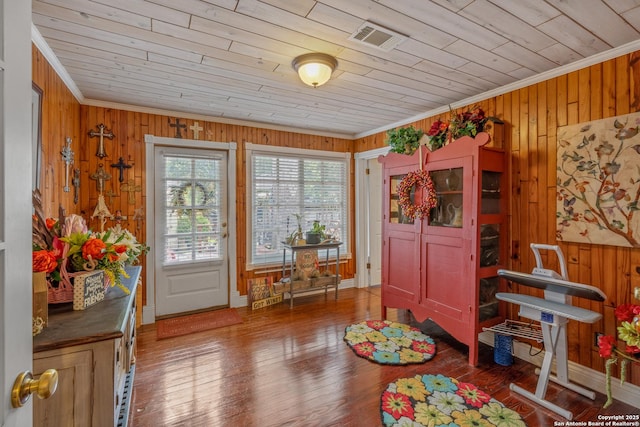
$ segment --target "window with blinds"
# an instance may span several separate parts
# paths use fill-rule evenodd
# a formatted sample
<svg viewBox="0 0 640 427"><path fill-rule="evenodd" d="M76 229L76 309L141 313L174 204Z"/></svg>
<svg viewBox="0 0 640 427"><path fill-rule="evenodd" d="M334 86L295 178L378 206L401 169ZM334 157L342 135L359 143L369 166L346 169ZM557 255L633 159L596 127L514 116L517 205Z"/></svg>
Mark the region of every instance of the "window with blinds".
<svg viewBox="0 0 640 427"><path fill-rule="evenodd" d="M165 233L163 237L164 245L164 265L169 264L222 259L224 247L221 243L221 209L224 202L222 190L225 184L225 175L223 159L216 157L200 157L165 154L163 158L165 207L164 211Z"/></svg>
<svg viewBox="0 0 640 427"><path fill-rule="evenodd" d="M294 150L290 153L281 149L279 153L251 150L250 175L251 195L249 212L247 220L250 224L250 265L282 263L282 242L298 229L298 223L303 232L309 231L315 219L325 226L327 233L343 242L341 254L348 249L348 171L349 163L344 154L329 156L319 154L313 155L310 150ZM305 151L297 155L296 151Z"/></svg>

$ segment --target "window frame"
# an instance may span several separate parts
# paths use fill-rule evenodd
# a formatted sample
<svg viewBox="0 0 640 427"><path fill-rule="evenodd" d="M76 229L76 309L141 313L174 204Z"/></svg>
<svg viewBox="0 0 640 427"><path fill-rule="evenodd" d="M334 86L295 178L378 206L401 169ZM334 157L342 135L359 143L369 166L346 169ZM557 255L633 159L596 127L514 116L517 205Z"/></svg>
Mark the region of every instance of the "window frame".
<svg viewBox="0 0 640 427"><path fill-rule="evenodd" d="M350 193L351 183L351 153L320 150L305 149L264 145L251 143L245 143L246 175L246 208L245 212L246 234L246 270L268 269L282 266L282 261L257 262L253 258L252 243L253 229L253 214L254 210L252 205L254 186L252 179L253 171L253 163L252 159L254 154L263 154L269 156L276 156L280 154L284 156L292 156L315 160L343 160L345 164L345 183L346 201L345 214L346 227L344 234L347 238L340 248L340 259L351 259L351 243L352 215L352 198ZM335 260L335 256L331 256L329 260Z"/></svg>

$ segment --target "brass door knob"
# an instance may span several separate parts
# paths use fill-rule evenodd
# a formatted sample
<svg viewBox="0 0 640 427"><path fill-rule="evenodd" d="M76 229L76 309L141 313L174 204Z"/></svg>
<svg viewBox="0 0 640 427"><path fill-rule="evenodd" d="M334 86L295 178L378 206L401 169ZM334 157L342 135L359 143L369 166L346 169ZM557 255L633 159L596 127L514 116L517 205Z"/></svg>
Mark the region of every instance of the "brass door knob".
<svg viewBox="0 0 640 427"><path fill-rule="evenodd" d="M44 399L48 398L55 393L58 383L58 372L54 369L48 369L40 375L39 379L34 379L30 371L26 371L20 374L17 378L12 389L11 398L13 408L18 408L23 406L34 392L40 399Z"/></svg>

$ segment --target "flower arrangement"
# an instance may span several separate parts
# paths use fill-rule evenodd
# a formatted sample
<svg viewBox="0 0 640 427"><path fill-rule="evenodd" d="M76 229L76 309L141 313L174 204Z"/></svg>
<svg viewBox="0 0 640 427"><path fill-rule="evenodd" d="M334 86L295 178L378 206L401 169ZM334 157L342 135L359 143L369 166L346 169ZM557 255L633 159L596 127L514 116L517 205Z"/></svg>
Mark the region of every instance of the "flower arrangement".
<svg viewBox="0 0 640 427"><path fill-rule="evenodd" d="M146 245L138 242L132 234L118 225L103 232L93 232L88 229L84 218L78 215L73 214L65 218L62 225L56 219L48 218L42 222L41 215L34 215L33 250L33 272L46 272L50 283L54 287L63 280L68 271L91 271L97 269L103 269L110 285L119 287L126 293L130 292L122 284L121 277L128 277L124 269L125 263L134 264L149 250Z"/></svg>
<svg viewBox="0 0 640 427"><path fill-rule="evenodd" d="M621 385L626 380L626 369L629 362L640 362L640 305L628 304L622 304L615 308L615 317L622 323L617 327L618 339L624 341L625 345L624 351L616 346L616 337L608 335L600 335L598 338L599 356L607 359L605 364L607 400L604 405L606 409L612 402L611 380L612 366L621 358L621 373L620 371Z"/></svg>
<svg viewBox="0 0 640 427"><path fill-rule="evenodd" d="M397 189L399 200L398 202L402 209L403 214L414 219L421 218L428 215L431 209L437 206L437 202L436 195L433 183L427 171L423 170L409 172L401 181L398 185ZM410 193L414 186L425 190L425 197L420 205L413 204L410 197Z"/></svg>
<svg viewBox="0 0 640 427"><path fill-rule="evenodd" d="M427 134L429 138L429 150L434 151L442 147L452 141L463 136L470 136L475 137L478 133L483 131L488 118L480 107L475 107L462 113L455 113L451 109L451 118L449 121L437 120L433 123Z"/></svg>

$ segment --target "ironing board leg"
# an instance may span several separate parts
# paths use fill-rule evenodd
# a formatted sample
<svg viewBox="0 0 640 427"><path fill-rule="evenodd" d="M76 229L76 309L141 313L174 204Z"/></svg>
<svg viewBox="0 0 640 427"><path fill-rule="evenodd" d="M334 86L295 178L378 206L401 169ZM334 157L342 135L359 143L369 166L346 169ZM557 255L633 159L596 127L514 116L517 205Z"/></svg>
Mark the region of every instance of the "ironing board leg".
<svg viewBox="0 0 640 427"><path fill-rule="evenodd" d="M558 337L566 333L564 324L554 327L545 323L541 323L545 351L545 355L541 367L535 394L532 393L514 384L510 384L510 389L522 395L548 409L559 414L568 420L572 420L573 414L569 411L544 399L547 389L549 379L551 375L551 366L556 350L557 345L559 341ZM558 364L562 365L562 361L556 358Z"/></svg>
<svg viewBox="0 0 640 427"><path fill-rule="evenodd" d="M540 369L535 371L540 375L538 381L535 394L514 384L510 384L510 389L517 393L522 395L548 409L559 414L568 420L572 420L573 416L571 412L544 399L546 393L549 379L573 391L583 395L588 398L595 399L595 393L591 391L569 382L568 377L568 361L566 331L566 318L558 325L554 326L545 323L541 323L543 338L545 349L545 355ZM554 356L556 360L557 377L551 374L551 369Z"/></svg>
<svg viewBox="0 0 640 427"><path fill-rule="evenodd" d="M511 390L526 397L532 401L537 403L546 408L562 416L568 420L572 420L573 414L569 411L543 399L538 398L537 396L530 392L512 383L510 386Z"/></svg>

